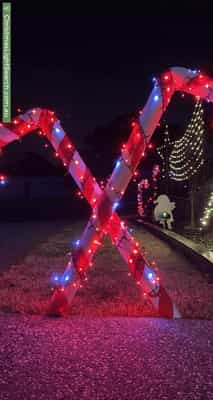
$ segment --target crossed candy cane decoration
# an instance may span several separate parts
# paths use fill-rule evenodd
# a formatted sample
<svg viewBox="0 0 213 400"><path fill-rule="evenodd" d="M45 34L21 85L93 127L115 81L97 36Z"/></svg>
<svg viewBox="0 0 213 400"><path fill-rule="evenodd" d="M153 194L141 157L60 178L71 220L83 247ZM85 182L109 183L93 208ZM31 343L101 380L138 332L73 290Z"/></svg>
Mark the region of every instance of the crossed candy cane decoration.
<svg viewBox="0 0 213 400"><path fill-rule="evenodd" d="M0 124L0 148L13 141L19 139L33 130L40 128L46 136L69 171L88 202L92 208L93 212L82 235L77 248L70 260L63 275L59 278L59 285L55 290L51 300L51 312L63 314L70 305L74 295L81 283L82 279L86 279L85 273L97 249L102 243L105 234L109 234L112 241L128 265L138 284L142 285L144 293L151 301L155 310L162 316L173 318L181 316L153 270L139 249L139 245L131 235L124 223L115 212L117 204L123 195L141 159L155 129L162 115L166 109L175 91L186 92L209 101L213 101L213 80L197 71L176 67L170 69L155 80L155 85L143 110L139 112L139 120L133 123L132 130L128 142L123 147L121 155L104 191L101 190L98 184L85 164L71 141L66 135L54 113L50 111L37 108L29 111L13 120L12 124Z"/></svg>

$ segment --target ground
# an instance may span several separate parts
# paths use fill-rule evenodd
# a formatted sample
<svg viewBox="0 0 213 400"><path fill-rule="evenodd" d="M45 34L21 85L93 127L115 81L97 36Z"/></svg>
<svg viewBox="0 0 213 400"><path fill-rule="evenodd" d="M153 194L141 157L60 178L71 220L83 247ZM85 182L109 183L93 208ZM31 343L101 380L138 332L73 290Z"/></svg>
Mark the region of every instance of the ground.
<svg viewBox="0 0 213 400"><path fill-rule="evenodd" d="M29 400L33 399L46 400L151 400L211 400L213 391L212 371L213 359L212 345L213 329L213 321L170 320L145 318L84 318L74 317L66 319L52 319L38 316L0 315L0 400Z"/></svg>
<svg viewBox="0 0 213 400"><path fill-rule="evenodd" d="M28 231L27 249L25 239L26 233L18 238L20 246L15 246L15 251L10 253L2 247L2 255L0 289L0 400L60 399L64 400L151 400L211 400L213 389L212 371L213 363L212 339L213 335L213 319L213 307L212 286L186 258L177 253L167 245L140 227L136 228L134 233L147 250L150 258L154 257L157 262L158 271L163 283L186 319L172 320L157 318L140 318L146 315L152 316L152 309L141 300L139 289L133 280L128 277L128 271L117 252L107 240L97 256L94 267L90 269L88 285L80 290L75 299L70 315L66 318L51 318L45 315L45 306L51 293L49 277L52 271L62 270L69 257L71 242L78 238L84 224L75 224L52 228L50 237L48 228L43 231L43 243L37 243L36 234ZM11 238L11 229L5 230L4 239L6 244ZM34 226L39 237L40 228ZM22 230L16 227L18 236ZM33 244L33 249L29 250L29 243ZM6 268L12 260L13 266ZM17 237L13 229L13 238ZM36 239L31 241L30 236Z"/></svg>

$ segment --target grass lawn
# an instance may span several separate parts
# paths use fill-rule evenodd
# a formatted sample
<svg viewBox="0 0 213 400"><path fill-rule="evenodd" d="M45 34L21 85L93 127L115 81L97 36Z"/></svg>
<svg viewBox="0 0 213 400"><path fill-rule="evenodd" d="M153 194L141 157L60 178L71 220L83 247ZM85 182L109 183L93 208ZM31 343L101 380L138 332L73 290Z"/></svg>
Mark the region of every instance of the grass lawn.
<svg viewBox="0 0 213 400"><path fill-rule="evenodd" d="M0 274L0 311L36 314L45 314L51 293L50 275L54 272L62 272L69 258L69 252L72 241L79 238L85 223L74 223L69 226L66 226L62 232L50 237L48 241L40 245L35 249L18 265L14 265ZM97 254L94 261L94 265L88 272L88 282L77 292L70 311L71 315L94 316L154 316L151 304L141 297L139 288L132 278L128 276L128 268L121 258L118 252L111 244L110 240L106 238L104 245ZM187 318L198 318L213 319L213 285L208 283L190 264L187 260L149 233L139 227L134 229L134 234L148 252L148 259L157 261L157 268L163 284L171 295L183 316Z"/></svg>

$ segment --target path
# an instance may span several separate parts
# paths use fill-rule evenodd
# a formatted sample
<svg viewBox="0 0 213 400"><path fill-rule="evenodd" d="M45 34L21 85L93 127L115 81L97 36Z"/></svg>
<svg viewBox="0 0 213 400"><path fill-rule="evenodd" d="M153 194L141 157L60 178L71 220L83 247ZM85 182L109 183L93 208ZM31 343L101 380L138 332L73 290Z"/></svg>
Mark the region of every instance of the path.
<svg viewBox="0 0 213 400"><path fill-rule="evenodd" d="M38 399L53 400L57 399L70 400L137 400L153 399L160 400L209 400L213 398L213 383L212 379L213 361L212 339L213 335L213 321L204 321L182 320L170 321L163 319L122 318L104 319L81 319L76 317L67 319L47 319L49 318L0 315L0 400L24 400Z"/></svg>

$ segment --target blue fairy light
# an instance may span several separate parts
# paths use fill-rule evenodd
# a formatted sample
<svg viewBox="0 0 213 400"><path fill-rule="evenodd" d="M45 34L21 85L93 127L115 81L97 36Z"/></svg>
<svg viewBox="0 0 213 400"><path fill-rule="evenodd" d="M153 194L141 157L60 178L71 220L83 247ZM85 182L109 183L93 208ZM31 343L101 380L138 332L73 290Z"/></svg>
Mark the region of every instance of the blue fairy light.
<svg viewBox="0 0 213 400"><path fill-rule="evenodd" d="M53 273L50 278L50 280L54 287L55 286L60 286L61 277L60 276L58 273Z"/></svg>
<svg viewBox="0 0 213 400"><path fill-rule="evenodd" d="M113 209L114 212L119 205L118 201L117 203L116 201L113 205L112 209Z"/></svg>
<svg viewBox="0 0 213 400"><path fill-rule="evenodd" d="M148 279L152 280L151 279L153 278L153 274L154 273L150 272L148 274Z"/></svg>

